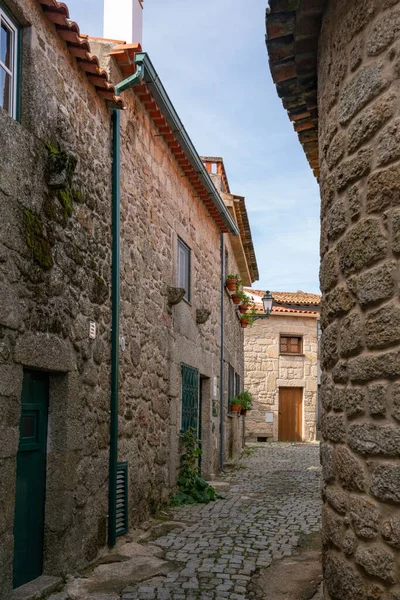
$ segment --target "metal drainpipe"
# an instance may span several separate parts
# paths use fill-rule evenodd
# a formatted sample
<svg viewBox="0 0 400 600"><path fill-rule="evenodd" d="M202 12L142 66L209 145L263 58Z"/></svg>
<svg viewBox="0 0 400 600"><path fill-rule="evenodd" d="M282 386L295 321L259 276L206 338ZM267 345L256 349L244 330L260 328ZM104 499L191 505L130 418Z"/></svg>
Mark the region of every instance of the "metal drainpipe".
<svg viewBox="0 0 400 600"><path fill-rule="evenodd" d="M221 241L220 245L221 249L221 305L220 309L221 313L221 336L220 341L221 345L220 352L220 468L223 469L224 465L224 337L225 315L224 305L225 283L225 244L224 235L223 232L220 236Z"/></svg>
<svg viewBox="0 0 400 600"><path fill-rule="evenodd" d="M118 398L119 376L119 329L120 307L120 111L113 108L112 115L113 136L112 149L112 320L111 343L111 387L110 410L110 444L109 467L109 509L108 532L108 547L114 547L116 543L116 488L118 453Z"/></svg>

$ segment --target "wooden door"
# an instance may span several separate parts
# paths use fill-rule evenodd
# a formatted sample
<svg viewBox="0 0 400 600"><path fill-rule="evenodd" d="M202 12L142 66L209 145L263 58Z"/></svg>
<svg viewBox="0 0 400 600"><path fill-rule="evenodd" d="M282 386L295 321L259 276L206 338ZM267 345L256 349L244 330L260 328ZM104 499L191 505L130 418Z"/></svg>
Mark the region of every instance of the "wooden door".
<svg viewBox="0 0 400 600"><path fill-rule="evenodd" d="M278 437L279 441L302 441L302 404L303 388L285 388L281 387L279 390L279 396Z"/></svg>
<svg viewBox="0 0 400 600"><path fill-rule="evenodd" d="M46 454L48 399L48 375L40 372L24 371L21 411L19 448L17 456L17 470L14 527L14 572L13 581L14 589L42 575L43 559L44 519L46 476Z"/></svg>

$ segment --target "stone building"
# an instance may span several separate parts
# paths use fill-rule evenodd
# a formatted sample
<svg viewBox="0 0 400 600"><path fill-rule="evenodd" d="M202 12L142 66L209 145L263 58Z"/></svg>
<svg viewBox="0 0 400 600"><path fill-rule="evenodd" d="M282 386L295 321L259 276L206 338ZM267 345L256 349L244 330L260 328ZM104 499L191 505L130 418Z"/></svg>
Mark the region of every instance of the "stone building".
<svg viewBox="0 0 400 600"><path fill-rule="evenodd" d="M400 78L400 3L396 0L331 0L301 1L271 0L267 18L267 41L272 77L312 168L319 179L321 192L321 323L323 332L321 349L323 422L321 454L324 480L323 495L324 502L323 515L325 598L335 600L400 599L400 461L399 433L400 411L400 317L399 308L400 198L399 92Z"/></svg>
<svg viewBox="0 0 400 600"><path fill-rule="evenodd" d="M252 247L244 201L236 212L227 207L191 142L146 54L140 52L140 44L110 43L81 36L78 25L70 20L67 6L54 0L0 0L1 37L0 78L0 598L7 600L14 588L41 575L62 575L93 560L101 548L115 539L167 501L176 481L179 431L193 424L201 435L203 451L202 470L207 477L242 446L242 419L228 417L229 378L225 374L224 352L238 381L243 381L243 335L236 311L224 288L227 250L230 268L252 283L258 271L237 248ZM118 83L133 75L133 88L117 88Z"/></svg>
<svg viewBox="0 0 400 600"><path fill-rule="evenodd" d="M272 292L274 303L270 317L257 319L252 326L245 329L244 341L245 355L245 389L251 393L254 399L253 408L246 416L246 439L250 441L266 442L271 441L316 441L318 394L318 328L320 296L301 292L292 293ZM258 312L262 315L263 311L261 298L265 295L265 291L245 289L254 301Z"/></svg>

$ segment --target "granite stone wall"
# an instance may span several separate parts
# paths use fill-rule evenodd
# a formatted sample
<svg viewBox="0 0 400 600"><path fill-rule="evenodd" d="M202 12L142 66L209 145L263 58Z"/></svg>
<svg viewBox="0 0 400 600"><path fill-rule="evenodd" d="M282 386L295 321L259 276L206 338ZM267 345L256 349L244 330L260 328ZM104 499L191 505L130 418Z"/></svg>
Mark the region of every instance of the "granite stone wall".
<svg viewBox="0 0 400 600"><path fill-rule="evenodd" d="M5 3L21 26L21 117L18 123L0 109L0 477L0 597L6 599L12 588L14 503L23 368L49 371L49 410L44 569L47 574L61 574L91 560L106 542L107 502L110 352L110 206L111 184L110 117L105 104L91 87L51 25L44 17L38 3L32 0L17 0ZM69 164L69 177L61 190L54 188L55 163L63 168ZM97 324L97 338L89 341L89 323L92 319Z"/></svg>
<svg viewBox="0 0 400 600"><path fill-rule="evenodd" d="M111 114L34 0L6 0L7 7L21 26L21 117L18 123L0 109L0 470L0 598L8 599L12 589L15 488L23 369L36 369L49 372L49 401L45 521L44 574L65 574L92 561L106 542L108 502L111 311ZM218 409L220 338L220 232L184 178L140 103L131 92L125 94L128 106L122 117L121 212L121 334L126 342L120 358L119 458L129 464L129 513L131 527L144 520L164 502L175 483L178 460L182 361L199 369L202 379L204 474L213 473L219 451L219 422ZM192 248L192 300L171 308L168 302L168 286L177 286L177 239L179 235ZM238 320L228 334L227 343L240 345L230 351L238 371L243 370L242 336ZM197 309L211 310L206 324L197 323ZM96 324L96 339L89 339L90 321ZM67 173L61 185L58 178L61 172Z"/></svg>
<svg viewBox="0 0 400 600"><path fill-rule="evenodd" d="M269 319L261 319L245 330L244 340L245 356L245 387L254 397L253 409L246 416L246 440L257 441L258 436L273 441L278 441L279 413L279 387L295 387L303 389L303 441L314 441L316 437L316 415L318 384L318 358L317 319L313 317L287 316L273 314ZM303 356L280 355L280 335L285 333L303 335ZM266 422L266 413L272 413L272 422Z"/></svg>
<svg viewBox="0 0 400 600"><path fill-rule="evenodd" d="M319 47L319 94L322 219L321 248L322 260L320 278L323 295L321 318L323 331L321 361L323 370L322 397L324 412L322 427L323 441L321 452L324 480L323 497L325 598L335 600L400 599L399 547L400 499L399 434L400 344L399 289L400 218L400 147L399 143L400 5L396 0L377 2L370 0L330 0L324 17Z"/></svg>

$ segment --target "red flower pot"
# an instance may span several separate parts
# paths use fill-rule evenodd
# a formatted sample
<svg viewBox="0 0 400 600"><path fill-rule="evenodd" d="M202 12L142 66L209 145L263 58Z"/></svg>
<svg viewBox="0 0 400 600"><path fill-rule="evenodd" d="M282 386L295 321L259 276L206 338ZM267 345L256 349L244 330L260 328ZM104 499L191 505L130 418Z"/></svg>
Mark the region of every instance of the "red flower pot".
<svg viewBox="0 0 400 600"><path fill-rule="evenodd" d="M240 305L239 308L240 313L242 314L246 314L246 313L248 309L248 305Z"/></svg>
<svg viewBox="0 0 400 600"><path fill-rule="evenodd" d="M229 291L234 292L236 291L237 280L235 279L230 279L226 281L226 286Z"/></svg>
<svg viewBox="0 0 400 600"><path fill-rule="evenodd" d="M232 300L234 304L239 305L241 301L241 299L240 295L234 293L234 294L231 295Z"/></svg>
<svg viewBox="0 0 400 600"><path fill-rule="evenodd" d="M242 408L241 405L231 405L231 412L241 412Z"/></svg>
<svg viewBox="0 0 400 600"><path fill-rule="evenodd" d="M241 323L241 327L243 328L247 328L248 324L248 322L244 320L241 320L240 323Z"/></svg>

